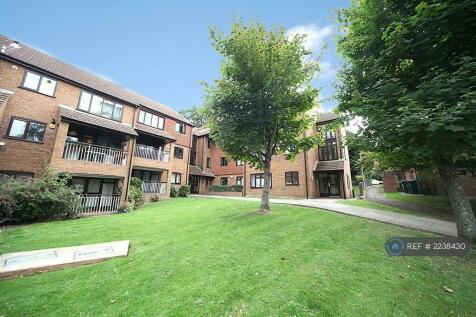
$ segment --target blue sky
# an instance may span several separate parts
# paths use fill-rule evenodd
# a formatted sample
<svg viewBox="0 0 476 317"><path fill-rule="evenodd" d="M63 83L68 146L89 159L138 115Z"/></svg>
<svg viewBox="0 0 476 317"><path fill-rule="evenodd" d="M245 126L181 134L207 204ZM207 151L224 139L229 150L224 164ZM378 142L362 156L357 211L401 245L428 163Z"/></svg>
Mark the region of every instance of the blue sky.
<svg viewBox="0 0 476 317"><path fill-rule="evenodd" d="M335 10L347 6L350 0L270 1L121 1L39 1L1 0L0 5L0 33L42 50L64 61L90 71L146 96L179 110L195 105L201 105L203 92L200 81L210 82L219 77L220 57L210 45L208 27L213 26L227 32L238 15L246 21L250 19L259 19L268 26L282 26L294 33L308 33L307 46L317 52L315 56L320 56L322 72L314 81L315 86L321 88L321 99L326 99L333 94L333 84L340 60L336 53L334 40L337 29ZM337 102L333 100L322 101L323 110L330 110ZM318 52L325 42L329 46L322 53Z"/></svg>

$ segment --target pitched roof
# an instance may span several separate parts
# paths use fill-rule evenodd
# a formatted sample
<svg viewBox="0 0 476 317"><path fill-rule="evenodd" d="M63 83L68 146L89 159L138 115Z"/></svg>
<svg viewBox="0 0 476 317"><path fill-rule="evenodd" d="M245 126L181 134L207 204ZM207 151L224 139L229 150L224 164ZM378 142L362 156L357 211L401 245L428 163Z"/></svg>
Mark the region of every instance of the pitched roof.
<svg viewBox="0 0 476 317"><path fill-rule="evenodd" d="M36 49L0 34L0 56L4 56L35 67L59 77L108 95L137 106L141 105L183 122L191 124L191 122L173 109L129 90L98 76L62 61Z"/></svg>
<svg viewBox="0 0 476 317"><path fill-rule="evenodd" d="M203 171L200 167L192 165L190 165L189 172L189 174L194 175L209 177L215 177L214 174Z"/></svg>
<svg viewBox="0 0 476 317"><path fill-rule="evenodd" d="M322 123L335 120L339 117L334 113L330 112L322 112L324 113L319 113L319 117L317 121L317 123Z"/></svg>
<svg viewBox="0 0 476 317"><path fill-rule="evenodd" d="M199 136L203 136L209 134L209 129L205 127L200 127L196 128L193 128L193 132L192 130L193 135Z"/></svg>
<svg viewBox="0 0 476 317"><path fill-rule="evenodd" d="M67 119L78 122L90 124L98 127L120 132L138 137L137 133L132 126L104 118L68 107L60 104L60 116Z"/></svg>
<svg viewBox="0 0 476 317"><path fill-rule="evenodd" d="M313 170L316 171L330 171L343 170L344 168L344 161L342 160L336 160L334 161L326 161L316 162L316 163Z"/></svg>
<svg viewBox="0 0 476 317"><path fill-rule="evenodd" d="M175 141L176 139L170 134L165 131L145 125L140 123L136 123L135 128L138 131L143 132L157 136L171 140Z"/></svg>

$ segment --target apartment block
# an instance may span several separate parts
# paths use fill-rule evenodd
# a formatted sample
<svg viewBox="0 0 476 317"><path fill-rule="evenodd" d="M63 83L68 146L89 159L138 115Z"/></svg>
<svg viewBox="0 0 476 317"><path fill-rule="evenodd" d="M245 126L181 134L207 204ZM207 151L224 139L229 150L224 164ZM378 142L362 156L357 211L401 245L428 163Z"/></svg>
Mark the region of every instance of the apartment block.
<svg viewBox="0 0 476 317"><path fill-rule="evenodd" d="M271 197L305 198L334 197L348 198L352 197L352 189L348 148L342 143L345 136L345 129L339 127L338 129L326 132L324 143L310 150L299 153L294 160L287 160L282 155L273 157L271 168L272 177L271 186ZM191 161L190 183L192 192L198 194L210 194L209 188L211 184L232 185L243 185L243 191L238 195L249 196L260 196L264 182L264 175L262 171L254 169L242 162L233 161L214 143L207 128L195 128L194 133L193 152L197 159ZM314 134L337 119L336 115L332 113L321 113L315 126L306 132L306 136ZM213 194L226 195L238 194L225 192Z"/></svg>
<svg viewBox="0 0 476 317"><path fill-rule="evenodd" d="M170 186L187 184L189 176L189 161L191 153L192 124L173 109L57 59L27 45L0 35L0 173L21 179L40 176L43 163L49 163L60 172L71 174L73 188L81 198L81 203L87 212L112 212L118 209L120 203L126 201L130 176L141 178L146 199L158 195L164 198L169 196Z"/></svg>

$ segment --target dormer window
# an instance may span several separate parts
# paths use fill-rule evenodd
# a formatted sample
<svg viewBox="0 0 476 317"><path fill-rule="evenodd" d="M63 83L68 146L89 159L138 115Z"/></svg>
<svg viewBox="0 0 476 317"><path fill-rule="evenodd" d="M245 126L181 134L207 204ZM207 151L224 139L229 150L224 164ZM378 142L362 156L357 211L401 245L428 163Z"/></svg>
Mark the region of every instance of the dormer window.
<svg viewBox="0 0 476 317"><path fill-rule="evenodd" d="M139 109L139 113L138 122L149 126L163 130L164 128L164 118L148 112Z"/></svg>
<svg viewBox="0 0 476 317"><path fill-rule="evenodd" d="M103 117L117 121L122 121L123 105L116 103L85 91L82 91L80 97L79 103L77 109L84 111Z"/></svg>
<svg viewBox="0 0 476 317"><path fill-rule="evenodd" d="M27 70L25 71L25 75L23 80L22 87L31 90L50 96L54 96L56 87L56 81L50 78Z"/></svg>

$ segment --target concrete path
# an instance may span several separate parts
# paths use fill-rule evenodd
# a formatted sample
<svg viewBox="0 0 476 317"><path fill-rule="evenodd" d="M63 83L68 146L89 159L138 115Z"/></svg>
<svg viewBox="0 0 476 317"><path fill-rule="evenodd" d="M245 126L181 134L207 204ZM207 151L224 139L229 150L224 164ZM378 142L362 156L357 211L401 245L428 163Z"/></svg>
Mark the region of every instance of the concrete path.
<svg viewBox="0 0 476 317"><path fill-rule="evenodd" d="M290 199L272 198L269 202L277 204L285 204L322 209L335 212L383 222L398 225L404 227L450 236L457 236L456 224L452 222L429 218L410 215L394 212L346 205L338 203L339 199L324 198L316 199ZM204 195L192 195L196 197L219 198L249 201L260 201L260 198L244 197L233 197Z"/></svg>
<svg viewBox="0 0 476 317"><path fill-rule="evenodd" d="M391 200L385 197L382 185L373 185L366 188L365 195L365 199L371 201L382 204L406 210L425 213L429 216L436 215L451 215L451 210L438 209L427 206L421 204L417 204L399 201Z"/></svg>

